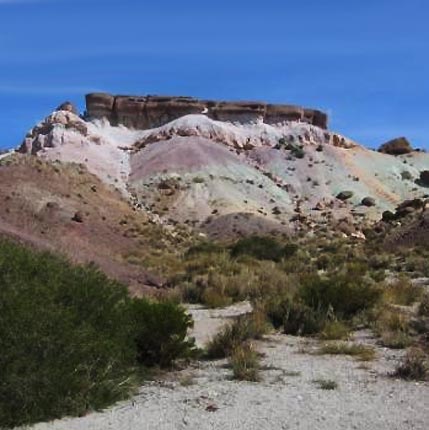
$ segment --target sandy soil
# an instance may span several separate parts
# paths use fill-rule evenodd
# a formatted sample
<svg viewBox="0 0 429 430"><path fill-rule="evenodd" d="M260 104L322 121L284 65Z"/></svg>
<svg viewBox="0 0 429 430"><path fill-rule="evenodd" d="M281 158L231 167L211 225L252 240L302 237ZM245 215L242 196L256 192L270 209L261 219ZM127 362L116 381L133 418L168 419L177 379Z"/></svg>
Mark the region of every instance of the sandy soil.
<svg viewBox="0 0 429 430"><path fill-rule="evenodd" d="M139 393L131 399L103 412L90 414L81 418L59 420L52 423L35 425L34 430L114 430L227 429L352 429L421 430L429 428L429 384L399 381L389 376L402 353L377 347L377 359L370 363L359 362L349 357L315 355L318 345L317 341L277 334L273 334L257 344L263 355L262 381L255 383L233 381L225 361L198 362L186 370L169 374L165 379L149 383L141 388ZM196 320L194 334L200 344L216 331L224 321L235 315L248 311L248 305L244 304L222 310L210 311L197 307L190 308ZM318 378L337 381L338 388L334 390L321 390L315 382ZM356 341L371 344L376 344L369 332L356 333Z"/></svg>

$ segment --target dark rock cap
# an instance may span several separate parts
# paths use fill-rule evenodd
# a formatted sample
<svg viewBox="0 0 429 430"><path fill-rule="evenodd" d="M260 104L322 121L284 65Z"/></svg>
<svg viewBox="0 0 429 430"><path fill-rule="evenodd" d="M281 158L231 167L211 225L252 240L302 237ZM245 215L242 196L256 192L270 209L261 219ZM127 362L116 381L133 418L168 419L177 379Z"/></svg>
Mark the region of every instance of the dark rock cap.
<svg viewBox="0 0 429 430"><path fill-rule="evenodd" d="M202 100L196 98L180 96L157 96L153 95L141 96L112 95L101 93L93 93L86 96L87 118L92 119L99 119L106 118L114 125L122 124L135 129L145 129L157 127L188 114L205 114L214 120L245 123L262 121L268 124L274 124L292 121L298 121L311 124L326 130L328 123L328 115L318 110L289 105L277 105L256 101L240 101L234 102L224 101Z"/></svg>

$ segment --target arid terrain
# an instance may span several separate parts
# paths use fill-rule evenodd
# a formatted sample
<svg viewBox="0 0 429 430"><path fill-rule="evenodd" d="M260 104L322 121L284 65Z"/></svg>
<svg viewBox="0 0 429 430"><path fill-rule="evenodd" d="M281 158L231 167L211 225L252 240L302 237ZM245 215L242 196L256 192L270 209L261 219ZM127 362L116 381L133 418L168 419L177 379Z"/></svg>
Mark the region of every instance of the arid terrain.
<svg viewBox="0 0 429 430"><path fill-rule="evenodd" d="M19 302L19 291L33 296L19 278L20 267L50 305L46 307L78 341L76 348L89 345L85 333L99 333L101 321L118 336L122 350L111 359L110 333L103 331L91 362L76 366L70 375L82 372L82 380L64 391L61 399L77 399L73 408L61 405L51 412L47 398L55 399L55 379L42 375L47 395L36 404L29 389L15 395L30 413L22 422L17 412L8 422L34 424L34 430L235 429L427 429L429 425L429 269L428 262L429 214L427 209L429 181L429 155L401 137L372 150L329 129L329 116L318 110L286 105L273 105L257 102L215 102L182 97L141 97L89 94L85 113L80 114L71 103L64 103L28 132L19 148L0 156L0 245L13 261L13 276L9 274L8 260L0 255L0 269L11 301L27 316L28 301ZM43 320L38 326L54 357L73 347L59 339L53 322ZM23 357L22 347L46 364L31 336L15 346L14 336L6 337L15 359ZM45 279L44 268L32 268L38 259L55 271L57 283ZM103 374L114 374L99 391L92 379L103 382ZM14 324L16 336L32 326L21 327L19 318ZM11 365L9 383L22 374ZM97 309L97 291L103 291L103 308ZM121 297L107 289L124 285ZM37 372L27 363L22 368L31 376ZM68 288L76 288L80 298L69 297ZM59 376L63 373L61 357L55 364ZM83 281L68 285L67 278L76 276ZM110 285L103 274L121 284ZM44 301L34 292L43 311ZM0 326L8 334L7 323Z"/></svg>
<svg viewBox="0 0 429 430"><path fill-rule="evenodd" d="M317 355L321 343L312 339L274 334L257 343L263 357L260 382L239 382L232 380L230 371L225 360L196 362L191 367L145 385L136 396L104 412L92 414L81 418L69 419L35 426L34 430L49 430L154 429L158 430L187 429L315 429L340 429L349 428L364 429L425 430L429 419L429 410L427 406L429 395L429 384L405 382L391 376L403 352L377 346L376 341L368 331L354 333L353 339L364 345L376 346L376 360L367 362L344 356ZM196 320L196 327L192 334L203 341L229 319L249 310L249 305L243 304L217 311L191 308L191 312ZM319 386L324 381L334 381L338 386L334 389L324 389Z"/></svg>

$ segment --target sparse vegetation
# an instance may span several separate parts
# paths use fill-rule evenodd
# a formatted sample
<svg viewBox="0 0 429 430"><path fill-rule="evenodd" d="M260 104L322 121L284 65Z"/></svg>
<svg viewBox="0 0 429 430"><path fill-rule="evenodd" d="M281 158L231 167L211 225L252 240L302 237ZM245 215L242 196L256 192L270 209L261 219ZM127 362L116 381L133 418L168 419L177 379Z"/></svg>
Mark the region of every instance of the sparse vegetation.
<svg viewBox="0 0 429 430"><path fill-rule="evenodd" d="M323 390L334 390L338 388L338 384L336 381L328 379L316 379L312 381L319 387L317 388L319 388Z"/></svg>
<svg viewBox="0 0 429 430"><path fill-rule="evenodd" d="M342 342L336 342L334 343L327 343L322 346L319 350L319 354L340 355L347 355L352 356L356 358L360 361L372 361L375 357L375 352L374 348L362 344L358 344Z"/></svg>
<svg viewBox="0 0 429 430"><path fill-rule="evenodd" d="M396 376L408 380L415 380L419 381L428 380L429 376L429 356L422 349L418 348L410 348L407 352L402 361L398 366L395 371L394 376Z"/></svg>
<svg viewBox="0 0 429 430"><path fill-rule="evenodd" d="M380 336L381 342L384 346L395 349L401 349L410 346L412 342L412 338L410 334L410 330L409 317L399 310L391 307L384 307L377 316L374 326L375 332Z"/></svg>
<svg viewBox="0 0 429 430"><path fill-rule="evenodd" d="M418 301L421 297L423 292L422 288L416 285L413 285L411 281L406 277L402 276L397 279L393 282L385 286L384 291L385 298L387 302L398 305L409 306Z"/></svg>
<svg viewBox="0 0 429 430"><path fill-rule="evenodd" d="M320 337L325 340L345 340L349 338L350 334L350 327L342 321L338 321L334 320L335 321L330 321L325 324L321 333L320 332Z"/></svg>
<svg viewBox="0 0 429 430"><path fill-rule="evenodd" d="M209 343L207 347L207 357L215 359L224 358L230 356L234 350L236 348L248 341L254 339L260 339L270 329L263 313L259 311L256 311L252 313L238 317L233 323L225 326Z"/></svg>
<svg viewBox="0 0 429 430"><path fill-rule="evenodd" d="M260 380L259 371L260 365L260 361L257 353L251 343L245 342L233 348L229 361L233 371L233 375L234 379L247 381L256 382Z"/></svg>
<svg viewBox="0 0 429 430"><path fill-rule="evenodd" d="M418 311L418 315L422 317L429 317L429 294L427 291L422 297L419 306Z"/></svg>
<svg viewBox="0 0 429 430"><path fill-rule="evenodd" d="M78 415L90 410L98 410L126 396L130 393L146 367L158 363L166 366L176 359L189 356L194 344L184 338L184 332L191 322L179 306L171 304L161 304L140 299L130 300L125 287L109 279L93 267L73 266L63 259L48 253L39 253L5 241L0 241L0 338L2 379L0 386L0 427L12 427L60 417L66 415Z"/></svg>
<svg viewBox="0 0 429 430"><path fill-rule="evenodd" d="M293 244L289 244L283 245L273 238L267 237L259 237L258 236L241 239L234 244L231 248L231 257L237 257L243 255L251 256L259 260L270 260L278 262L282 259L292 257L297 251L297 245Z"/></svg>

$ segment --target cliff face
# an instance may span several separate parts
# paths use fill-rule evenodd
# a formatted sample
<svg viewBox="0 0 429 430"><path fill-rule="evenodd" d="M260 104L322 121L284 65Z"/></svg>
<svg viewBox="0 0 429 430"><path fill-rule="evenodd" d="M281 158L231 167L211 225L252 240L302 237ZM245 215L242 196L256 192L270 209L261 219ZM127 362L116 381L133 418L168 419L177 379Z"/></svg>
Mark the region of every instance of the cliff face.
<svg viewBox="0 0 429 430"><path fill-rule="evenodd" d="M257 102L222 102L196 99L189 97L177 97L145 96L141 97L125 96L115 96L103 93L93 93L86 96L86 106L87 114L90 119L96 119L107 118L112 125L122 124L127 127L144 130L161 126L188 114L205 114L210 118L215 120L242 123L251 123L262 122L273 125L294 121L298 121L308 123L327 130L328 116L321 111L288 105L276 105Z"/></svg>

